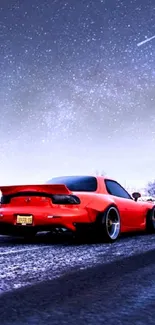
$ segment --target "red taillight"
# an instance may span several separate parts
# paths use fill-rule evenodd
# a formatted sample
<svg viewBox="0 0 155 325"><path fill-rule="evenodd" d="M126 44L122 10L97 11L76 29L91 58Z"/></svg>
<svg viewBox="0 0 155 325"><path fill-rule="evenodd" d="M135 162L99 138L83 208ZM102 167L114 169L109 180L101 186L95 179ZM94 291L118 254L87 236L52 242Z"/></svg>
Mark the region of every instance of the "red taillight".
<svg viewBox="0 0 155 325"><path fill-rule="evenodd" d="M70 205L79 204L81 203L79 198L77 196L73 195L52 195L52 203L55 204L63 204L65 205L72 204Z"/></svg>
<svg viewBox="0 0 155 325"><path fill-rule="evenodd" d="M47 198L51 200L53 204L57 204L72 205L79 204L81 203L79 198L77 196L73 195L55 194L51 194L39 192L20 192L18 193L17 193L9 195L2 195L0 198L0 203L3 204L10 204L11 200L11 199L23 197L27 196L29 200L33 197Z"/></svg>

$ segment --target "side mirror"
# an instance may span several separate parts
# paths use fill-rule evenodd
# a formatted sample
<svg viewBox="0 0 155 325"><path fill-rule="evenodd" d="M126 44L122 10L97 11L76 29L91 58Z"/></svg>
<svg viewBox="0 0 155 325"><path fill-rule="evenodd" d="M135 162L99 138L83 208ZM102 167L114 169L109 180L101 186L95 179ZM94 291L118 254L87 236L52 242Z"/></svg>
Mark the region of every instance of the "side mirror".
<svg viewBox="0 0 155 325"><path fill-rule="evenodd" d="M132 192L132 196L136 202L141 196L142 195L138 192L134 192L133 194Z"/></svg>

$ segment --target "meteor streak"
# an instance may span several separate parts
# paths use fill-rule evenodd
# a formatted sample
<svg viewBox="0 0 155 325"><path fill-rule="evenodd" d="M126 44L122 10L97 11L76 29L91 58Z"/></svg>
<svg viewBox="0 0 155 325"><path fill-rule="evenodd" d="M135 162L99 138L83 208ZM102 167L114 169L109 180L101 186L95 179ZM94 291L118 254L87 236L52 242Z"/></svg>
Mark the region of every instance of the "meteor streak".
<svg viewBox="0 0 155 325"><path fill-rule="evenodd" d="M148 38L141 42L137 44L138 47L150 41L155 38L155 35L150 38Z"/></svg>

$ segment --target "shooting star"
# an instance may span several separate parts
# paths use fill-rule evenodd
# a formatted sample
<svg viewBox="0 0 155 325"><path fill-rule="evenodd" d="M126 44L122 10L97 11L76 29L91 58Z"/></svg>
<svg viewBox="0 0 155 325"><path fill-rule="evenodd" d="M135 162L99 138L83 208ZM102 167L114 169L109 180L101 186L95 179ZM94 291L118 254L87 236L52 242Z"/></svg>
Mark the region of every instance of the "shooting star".
<svg viewBox="0 0 155 325"><path fill-rule="evenodd" d="M155 38L155 35L150 38L148 38L141 42L137 44L138 47L141 46L146 43L150 41Z"/></svg>

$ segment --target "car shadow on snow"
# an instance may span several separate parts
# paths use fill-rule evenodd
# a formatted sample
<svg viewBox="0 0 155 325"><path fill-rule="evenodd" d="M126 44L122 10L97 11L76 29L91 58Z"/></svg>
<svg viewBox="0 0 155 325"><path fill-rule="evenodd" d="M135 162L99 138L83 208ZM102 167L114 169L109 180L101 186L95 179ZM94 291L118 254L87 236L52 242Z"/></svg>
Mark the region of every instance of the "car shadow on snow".
<svg viewBox="0 0 155 325"><path fill-rule="evenodd" d="M71 246L87 244L89 245L100 244L106 244L107 246L107 243L102 242L92 236L84 236L76 238L76 237L69 233L57 234L53 234L46 232L48 233L40 233L36 235L33 239L26 239L22 237L2 236L0 236L0 246L10 246L15 245L13 246L28 245L56 245ZM118 242L131 240L136 237L138 241L139 237L145 236L146 237L151 235L144 232L129 232L131 233L126 233L121 235L119 239L117 240Z"/></svg>

